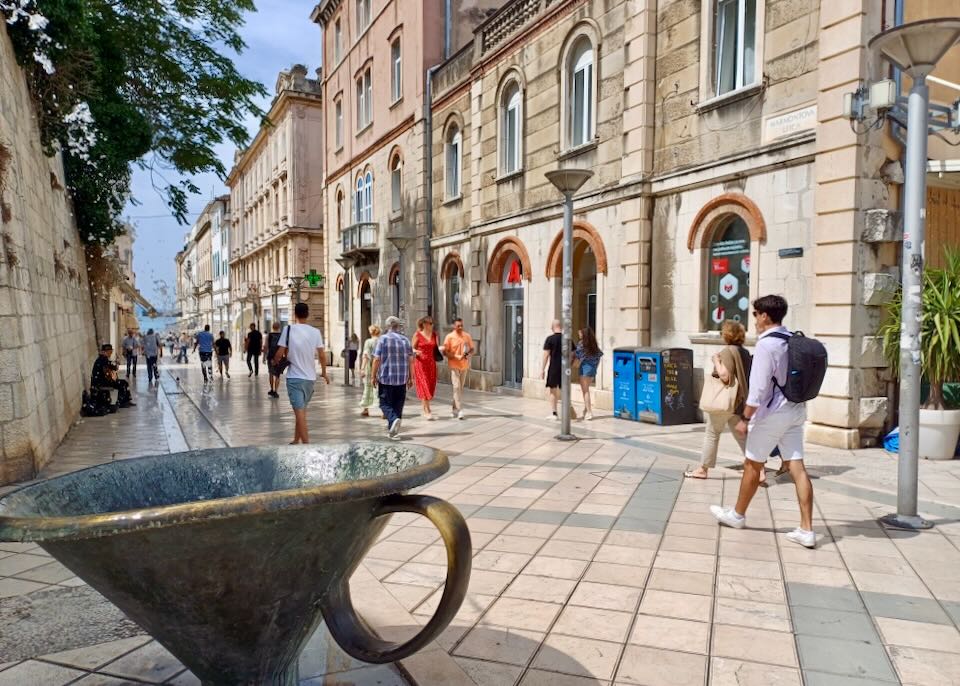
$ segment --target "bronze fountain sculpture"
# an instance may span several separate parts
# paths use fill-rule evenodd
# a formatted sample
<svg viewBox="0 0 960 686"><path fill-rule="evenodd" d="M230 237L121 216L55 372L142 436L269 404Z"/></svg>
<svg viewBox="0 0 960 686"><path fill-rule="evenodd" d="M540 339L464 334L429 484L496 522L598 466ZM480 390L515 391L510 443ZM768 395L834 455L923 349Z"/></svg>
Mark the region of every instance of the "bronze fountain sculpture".
<svg viewBox="0 0 960 686"><path fill-rule="evenodd" d="M433 480L450 468L445 454L423 446L360 442L342 444L216 449L111 462L27 486L0 498L0 541L34 541L127 614L186 665L206 686L294 686L298 682L297 657L322 620L341 649L359 660L380 664L401 659L424 647L448 625L460 607L469 583L472 550L469 532L460 512L443 500L405 492ZM412 639L398 645L378 638L354 610L347 581L394 512L413 512L427 517L438 528L447 550L448 570L442 598L434 616Z"/></svg>

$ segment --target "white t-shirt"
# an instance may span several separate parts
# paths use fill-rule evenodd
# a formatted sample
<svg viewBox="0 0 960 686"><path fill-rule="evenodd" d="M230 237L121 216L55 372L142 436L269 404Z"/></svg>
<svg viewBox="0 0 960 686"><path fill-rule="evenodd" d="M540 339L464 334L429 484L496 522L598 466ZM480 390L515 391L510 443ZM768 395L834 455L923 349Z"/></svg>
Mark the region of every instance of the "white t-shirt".
<svg viewBox="0 0 960 686"><path fill-rule="evenodd" d="M287 348L287 358L290 364L286 372L288 378L315 381L317 377L316 368L316 351L325 347L321 332L309 324L292 323L285 328L281 335L279 345Z"/></svg>

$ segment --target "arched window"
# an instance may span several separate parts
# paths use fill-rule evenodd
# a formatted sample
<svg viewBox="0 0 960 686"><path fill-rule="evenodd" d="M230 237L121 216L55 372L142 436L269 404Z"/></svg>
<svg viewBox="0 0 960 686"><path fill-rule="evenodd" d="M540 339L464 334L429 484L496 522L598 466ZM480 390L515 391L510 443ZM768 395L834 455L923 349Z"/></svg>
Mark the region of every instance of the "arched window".
<svg viewBox="0 0 960 686"><path fill-rule="evenodd" d="M732 215L728 220L717 227L707 245L707 275L706 306L704 310L704 331L719 330L725 320L730 319L748 326L750 302L751 237L748 225L740 216Z"/></svg>
<svg viewBox="0 0 960 686"><path fill-rule="evenodd" d="M511 81L503 91L501 98L500 110L501 128L500 146L501 152L501 173L505 175L518 171L521 167L521 146L522 142L521 131L521 91L518 81Z"/></svg>
<svg viewBox="0 0 960 686"><path fill-rule="evenodd" d="M391 44L391 102L396 102L402 97L402 58L400 38L398 36Z"/></svg>
<svg viewBox="0 0 960 686"><path fill-rule="evenodd" d="M343 145L343 118L342 99L337 98L335 105L335 144L337 149L340 149Z"/></svg>
<svg viewBox="0 0 960 686"><path fill-rule="evenodd" d="M367 171L364 177L363 198L363 203L362 222L373 222L373 177L371 171Z"/></svg>
<svg viewBox="0 0 960 686"><path fill-rule="evenodd" d="M336 199L336 224L338 239L341 236L343 228L344 206L344 192L338 187Z"/></svg>
<svg viewBox="0 0 960 686"><path fill-rule="evenodd" d="M359 223L363 221L363 213L364 189L363 175L357 176L356 184L356 188L354 202L354 217L355 223Z"/></svg>
<svg viewBox="0 0 960 686"><path fill-rule="evenodd" d="M400 273L399 264L395 263L391 270L389 278L389 283L392 299L392 315L400 317L401 298L400 281Z"/></svg>
<svg viewBox="0 0 960 686"><path fill-rule="evenodd" d="M462 316L460 304L462 273L462 263L456 253L452 253L446 258L441 276L444 281L445 314L447 323L451 323Z"/></svg>
<svg viewBox="0 0 960 686"><path fill-rule="evenodd" d="M398 151L391 159L390 167L391 181L391 211L398 214L402 209L402 159Z"/></svg>
<svg viewBox="0 0 960 686"><path fill-rule="evenodd" d="M339 320L344 322L347 318L347 311L348 303L343 276L337 279L338 307Z"/></svg>
<svg viewBox="0 0 960 686"><path fill-rule="evenodd" d="M462 139L461 131L456 124L451 124L447 131L445 143L445 181L446 199L455 199L461 196L461 173Z"/></svg>
<svg viewBox="0 0 960 686"><path fill-rule="evenodd" d="M575 147L589 143L594 137L595 88L594 49L588 37L582 35L575 42L571 51L567 68L568 138L570 147Z"/></svg>

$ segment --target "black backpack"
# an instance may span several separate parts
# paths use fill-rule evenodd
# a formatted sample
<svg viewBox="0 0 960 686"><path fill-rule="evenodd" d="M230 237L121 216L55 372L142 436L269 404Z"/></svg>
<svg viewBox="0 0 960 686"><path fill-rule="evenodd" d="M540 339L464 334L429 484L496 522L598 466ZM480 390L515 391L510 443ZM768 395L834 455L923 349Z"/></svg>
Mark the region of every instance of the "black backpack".
<svg viewBox="0 0 960 686"><path fill-rule="evenodd" d="M791 335L772 331L771 336L786 341L788 350L788 371L785 383L782 387L774 376L773 382L781 391L788 401L796 403L806 402L818 396L827 368L827 352L823 344L816 339L806 337L802 331L796 331Z"/></svg>

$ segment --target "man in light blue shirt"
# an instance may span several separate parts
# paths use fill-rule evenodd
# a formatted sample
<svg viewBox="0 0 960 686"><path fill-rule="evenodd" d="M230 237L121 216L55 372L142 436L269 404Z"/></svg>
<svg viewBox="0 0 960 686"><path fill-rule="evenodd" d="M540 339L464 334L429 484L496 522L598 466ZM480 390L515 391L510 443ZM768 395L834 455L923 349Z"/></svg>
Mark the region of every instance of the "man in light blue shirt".
<svg viewBox="0 0 960 686"><path fill-rule="evenodd" d="M197 334L194 352L199 349L199 353L204 383L212 382L213 378L212 365L212 361L214 341L214 337L210 330L210 324L204 326L204 331Z"/></svg>
<svg viewBox="0 0 960 686"><path fill-rule="evenodd" d="M783 462L794 479L800 510L800 527L786 535L788 540L808 548L815 548L816 539L812 524L813 489L803 461L803 433L806 416L806 404L788 401L782 392L789 370L787 339L792 334L781 324L789 306L782 296L768 295L753 302L756 331L759 335L755 350L750 374L748 395L741 420L734 429L741 434L747 434L744 465L738 498L735 507L710 506L711 511L721 524L744 529L746 511L757 490L765 462L775 447L779 447Z"/></svg>
<svg viewBox="0 0 960 686"><path fill-rule="evenodd" d="M407 390L413 383L413 369L414 353L408 338L399 332L403 323L399 318L392 316L385 321L387 332L380 337L374 352L372 367L372 384L378 388L380 407L387 420L388 434L391 439L398 439Z"/></svg>

